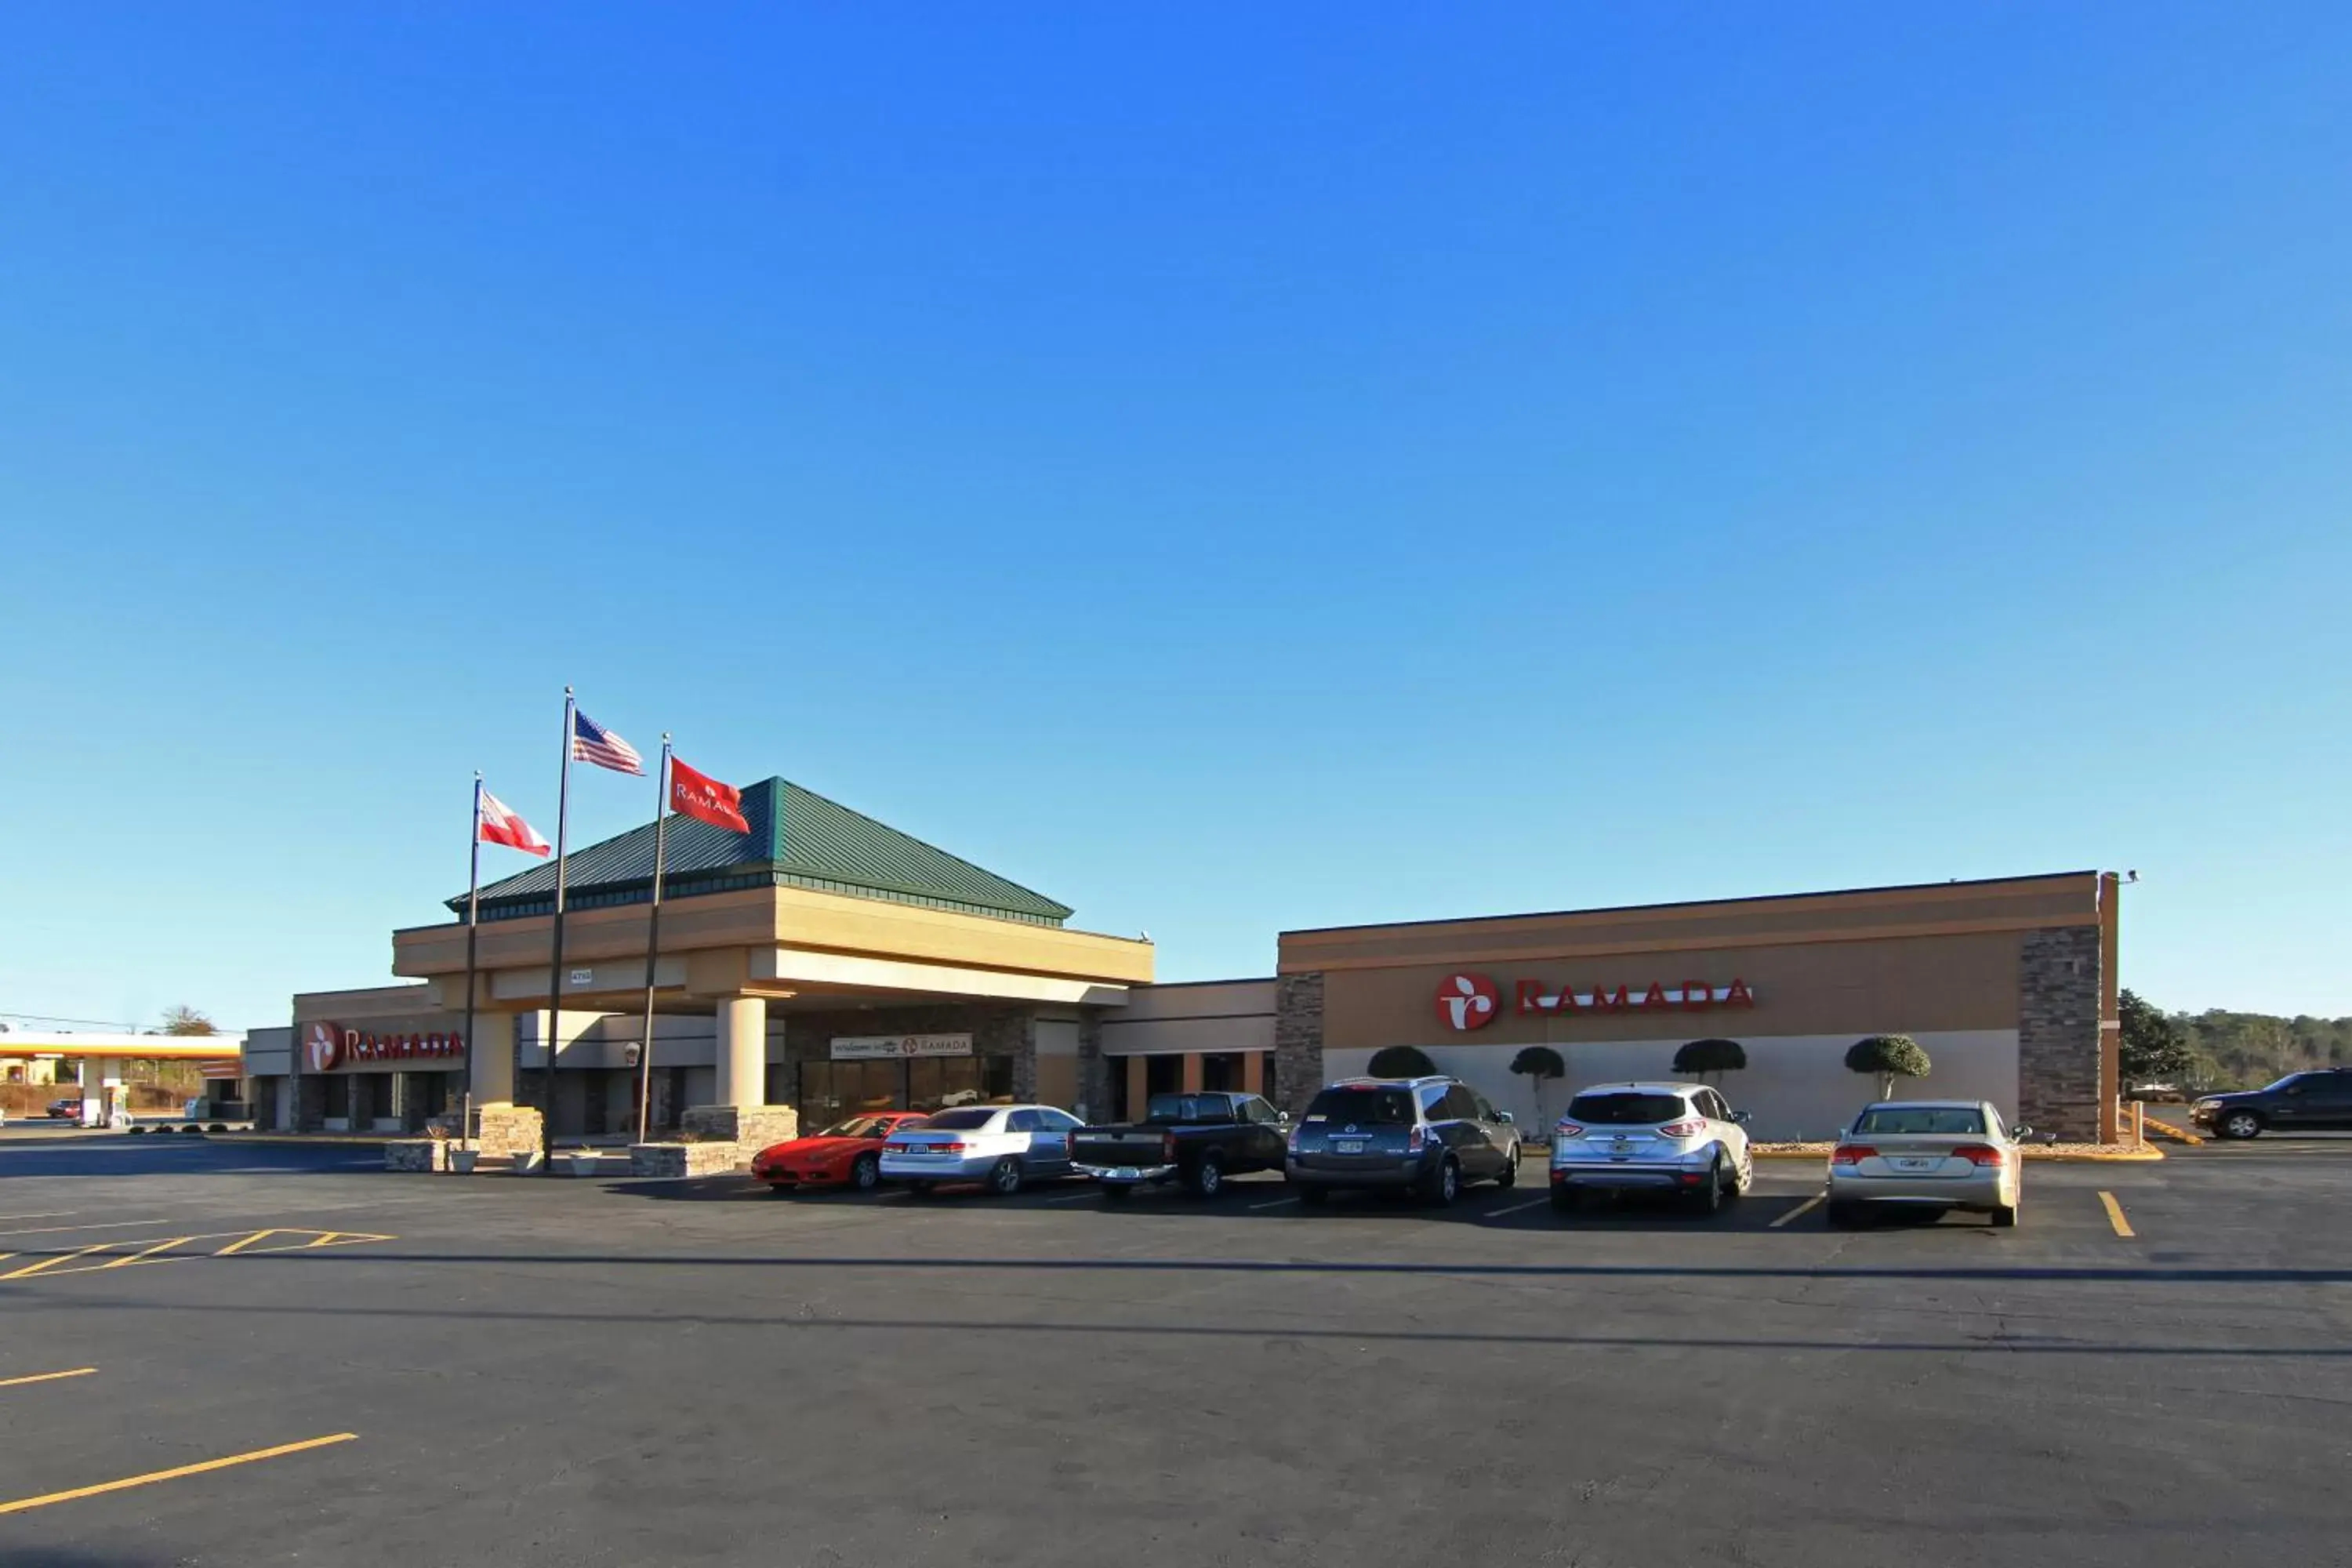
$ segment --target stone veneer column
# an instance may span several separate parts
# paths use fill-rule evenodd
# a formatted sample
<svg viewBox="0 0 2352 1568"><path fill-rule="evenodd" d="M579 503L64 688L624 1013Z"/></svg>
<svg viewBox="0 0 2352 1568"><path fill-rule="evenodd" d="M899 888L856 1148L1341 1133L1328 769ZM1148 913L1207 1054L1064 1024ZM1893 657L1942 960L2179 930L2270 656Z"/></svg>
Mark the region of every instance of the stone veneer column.
<svg viewBox="0 0 2352 1568"><path fill-rule="evenodd" d="M1276 1104L1295 1113L1302 1112L1323 1083L1325 976L1321 971L1283 974L1277 981L1276 1027Z"/></svg>
<svg viewBox="0 0 2352 1568"><path fill-rule="evenodd" d="M1101 1015L1094 1009L1084 1009L1081 1014L1077 1063L1077 1093L1090 1121L1107 1122L1111 1101L1110 1079L1101 1049Z"/></svg>
<svg viewBox="0 0 2352 1568"><path fill-rule="evenodd" d="M2100 1103L2113 1087L2103 1082L2100 1027L2101 945L2095 924L2033 930L2023 937L2019 985L2019 1117L2040 1133L2054 1133L2064 1142L2095 1142L2100 1134Z"/></svg>
<svg viewBox="0 0 2352 1568"><path fill-rule="evenodd" d="M724 999L719 1005L715 1104L743 1109L758 1108L767 1104L765 1079L766 1055L766 999L759 996L734 996Z"/></svg>

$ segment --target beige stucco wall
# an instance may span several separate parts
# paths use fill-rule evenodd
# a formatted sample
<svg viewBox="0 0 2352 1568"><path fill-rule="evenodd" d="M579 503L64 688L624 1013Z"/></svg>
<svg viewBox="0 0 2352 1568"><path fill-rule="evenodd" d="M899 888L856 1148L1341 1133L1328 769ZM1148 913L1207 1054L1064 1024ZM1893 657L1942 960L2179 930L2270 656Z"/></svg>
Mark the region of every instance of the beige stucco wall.
<svg viewBox="0 0 2352 1568"><path fill-rule="evenodd" d="M1100 1026L1101 1048L1107 1057L1159 1054L1269 1050L1273 1047L1276 982L1269 978L1135 987L1129 990L1125 1007L1103 1016Z"/></svg>

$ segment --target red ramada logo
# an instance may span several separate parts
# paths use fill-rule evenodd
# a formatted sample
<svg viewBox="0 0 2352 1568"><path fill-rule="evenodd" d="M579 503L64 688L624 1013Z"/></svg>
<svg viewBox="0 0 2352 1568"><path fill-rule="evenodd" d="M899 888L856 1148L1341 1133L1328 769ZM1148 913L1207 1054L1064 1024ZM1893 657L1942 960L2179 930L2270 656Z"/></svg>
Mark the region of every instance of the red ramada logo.
<svg viewBox="0 0 2352 1568"><path fill-rule="evenodd" d="M1494 1021L1500 1012L1500 994L1495 983L1486 975L1457 972L1442 981L1435 999L1440 1020L1457 1032L1478 1029Z"/></svg>

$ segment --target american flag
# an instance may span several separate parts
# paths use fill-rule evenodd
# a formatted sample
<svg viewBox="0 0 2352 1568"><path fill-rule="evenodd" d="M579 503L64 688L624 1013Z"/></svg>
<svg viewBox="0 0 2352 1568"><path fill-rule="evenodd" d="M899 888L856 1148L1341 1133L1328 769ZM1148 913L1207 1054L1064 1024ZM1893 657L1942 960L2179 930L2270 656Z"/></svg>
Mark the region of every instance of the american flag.
<svg viewBox="0 0 2352 1568"><path fill-rule="evenodd" d="M614 771L644 776L641 755L623 738L597 724L585 714L575 709L572 755L574 760L590 763Z"/></svg>

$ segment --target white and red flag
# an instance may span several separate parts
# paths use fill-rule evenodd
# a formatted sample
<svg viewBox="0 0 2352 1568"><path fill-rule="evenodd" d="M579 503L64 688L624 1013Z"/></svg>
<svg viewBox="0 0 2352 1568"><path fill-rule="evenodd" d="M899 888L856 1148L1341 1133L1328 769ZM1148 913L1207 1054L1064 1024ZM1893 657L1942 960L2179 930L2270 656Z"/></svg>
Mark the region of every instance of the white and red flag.
<svg viewBox="0 0 2352 1568"><path fill-rule="evenodd" d="M751 826L740 811L740 791L689 767L673 754L670 759L670 795L672 807L679 813L735 832L748 834Z"/></svg>
<svg viewBox="0 0 2352 1568"><path fill-rule="evenodd" d="M541 837L525 820L485 789L479 792L478 816L478 839L482 842L504 845L543 858L551 852L552 846Z"/></svg>

